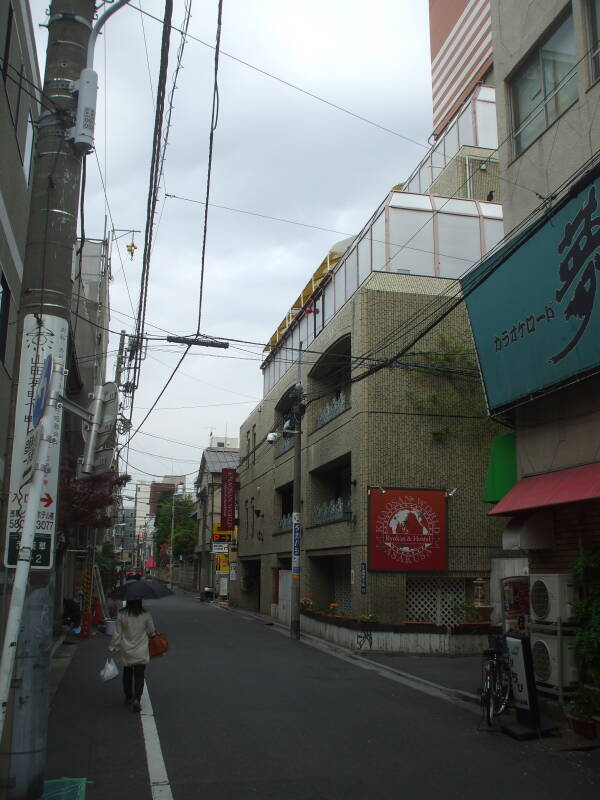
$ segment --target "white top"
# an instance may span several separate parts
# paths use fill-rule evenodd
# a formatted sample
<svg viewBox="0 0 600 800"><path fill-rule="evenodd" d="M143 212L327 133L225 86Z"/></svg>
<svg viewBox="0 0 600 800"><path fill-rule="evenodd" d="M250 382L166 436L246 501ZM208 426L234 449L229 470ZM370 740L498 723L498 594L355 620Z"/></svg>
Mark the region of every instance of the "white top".
<svg viewBox="0 0 600 800"><path fill-rule="evenodd" d="M128 614L126 609L121 609L117 615L116 626L109 645L109 651L117 653L117 659L122 666L128 666L143 663L147 664L149 661L148 636L154 636L156 632L152 617L149 612L145 611L138 615Z"/></svg>

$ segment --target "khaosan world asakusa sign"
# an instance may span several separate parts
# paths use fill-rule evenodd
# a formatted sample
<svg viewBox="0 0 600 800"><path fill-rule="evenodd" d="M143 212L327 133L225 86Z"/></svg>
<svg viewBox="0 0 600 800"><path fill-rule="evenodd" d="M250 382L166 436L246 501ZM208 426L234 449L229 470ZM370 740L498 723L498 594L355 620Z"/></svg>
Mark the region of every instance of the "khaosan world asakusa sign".
<svg viewBox="0 0 600 800"><path fill-rule="evenodd" d="M600 311L597 298L597 282L600 275L600 177L580 187L573 197L504 247L461 281L466 301L490 410L496 411L600 366Z"/></svg>
<svg viewBox="0 0 600 800"><path fill-rule="evenodd" d="M237 470L230 468L224 468L221 473L222 477L221 496L221 529L225 531L233 531L235 523L236 490Z"/></svg>
<svg viewBox="0 0 600 800"><path fill-rule="evenodd" d="M397 489L370 487L369 491L369 569L376 571L443 571L447 568L446 491L413 489Z"/></svg>

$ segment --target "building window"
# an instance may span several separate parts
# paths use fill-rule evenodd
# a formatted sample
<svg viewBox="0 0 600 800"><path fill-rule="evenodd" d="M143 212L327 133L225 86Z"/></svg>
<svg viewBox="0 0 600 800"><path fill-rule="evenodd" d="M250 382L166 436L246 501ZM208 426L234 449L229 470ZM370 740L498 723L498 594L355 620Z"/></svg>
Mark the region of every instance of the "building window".
<svg viewBox="0 0 600 800"><path fill-rule="evenodd" d="M597 81L600 77L600 0L590 0L590 39L591 73L592 81Z"/></svg>
<svg viewBox="0 0 600 800"><path fill-rule="evenodd" d="M254 465L256 462L256 425L252 425L252 454L253 458L252 459Z"/></svg>
<svg viewBox="0 0 600 800"><path fill-rule="evenodd" d="M7 334L10 310L10 289L3 275L0 279L0 360L4 362L6 354L6 350Z"/></svg>
<svg viewBox="0 0 600 800"><path fill-rule="evenodd" d="M535 49L510 80L513 120L513 148L515 157L521 153L578 99L576 50L573 18L570 13L557 29Z"/></svg>

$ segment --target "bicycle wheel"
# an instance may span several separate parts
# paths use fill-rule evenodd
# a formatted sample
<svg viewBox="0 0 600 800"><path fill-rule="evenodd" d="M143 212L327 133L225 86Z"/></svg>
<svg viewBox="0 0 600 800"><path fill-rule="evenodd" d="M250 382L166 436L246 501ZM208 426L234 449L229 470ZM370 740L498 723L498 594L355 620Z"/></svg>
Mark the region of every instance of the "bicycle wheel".
<svg viewBox="0 0 600 800"><path fill-rule="evenodd" d="M510 672L507 666L504 662L500 662L496 667L493 684L494 710L494 715L497 716L503 713L507 706L510 697L511 685L511 679Z"/></svg>
<svg viewBox="0 0 600 800"><path fill-rule="evenodd" d="M484 710L484 714L488 727L492 725L494 713L493 682L494 665L491 661L484 664L482 679L482 693L481 697Z"/></svg>

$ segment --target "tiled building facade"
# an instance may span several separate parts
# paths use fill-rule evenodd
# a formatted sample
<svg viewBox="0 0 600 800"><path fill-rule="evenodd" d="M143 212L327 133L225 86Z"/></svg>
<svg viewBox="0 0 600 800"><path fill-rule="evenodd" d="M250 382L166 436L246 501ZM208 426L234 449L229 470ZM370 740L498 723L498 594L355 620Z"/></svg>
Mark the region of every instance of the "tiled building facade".
<svg viewBox="0 0 600 800"><path fill-rule="evenodd" d="M303 525L301 593L322 609L334 601L346 615L375 614L382 622L397 623L411 618L446 623L457 613L455 608L470 597L472 580L489 574L490 558L500 550L499 525L487 517L476 476L483 476L492 427L486 424L483 409L469 409L471 394L478 389L478 376L457 379L456 375L405 366L384 369L361 381L351 383L361 355L376 351L380 360L396 353L393 340L380 349L383 338L409 325L423 309L442 306L449 280L374 272L302 355L302 382L308 404L302 427L302 505ZM230 598L241 606L286 618L291 549L290 514L292 509L293 451L287 438L269 445L266 434L281 428L289 392L297 380L295 367L263 399L241 428L241 440L252 444L241 452L240 483L239 581L231 583ZM378 487L448 490L448 564L443 573L367 572L366 589L359 576L368 562L368 495ZM434 332L424 337L404 363L419 364L449 341L460 342L470 351L470 338L464 312L459 306ZM436 392L441 400L431 405Z"/></svg>

